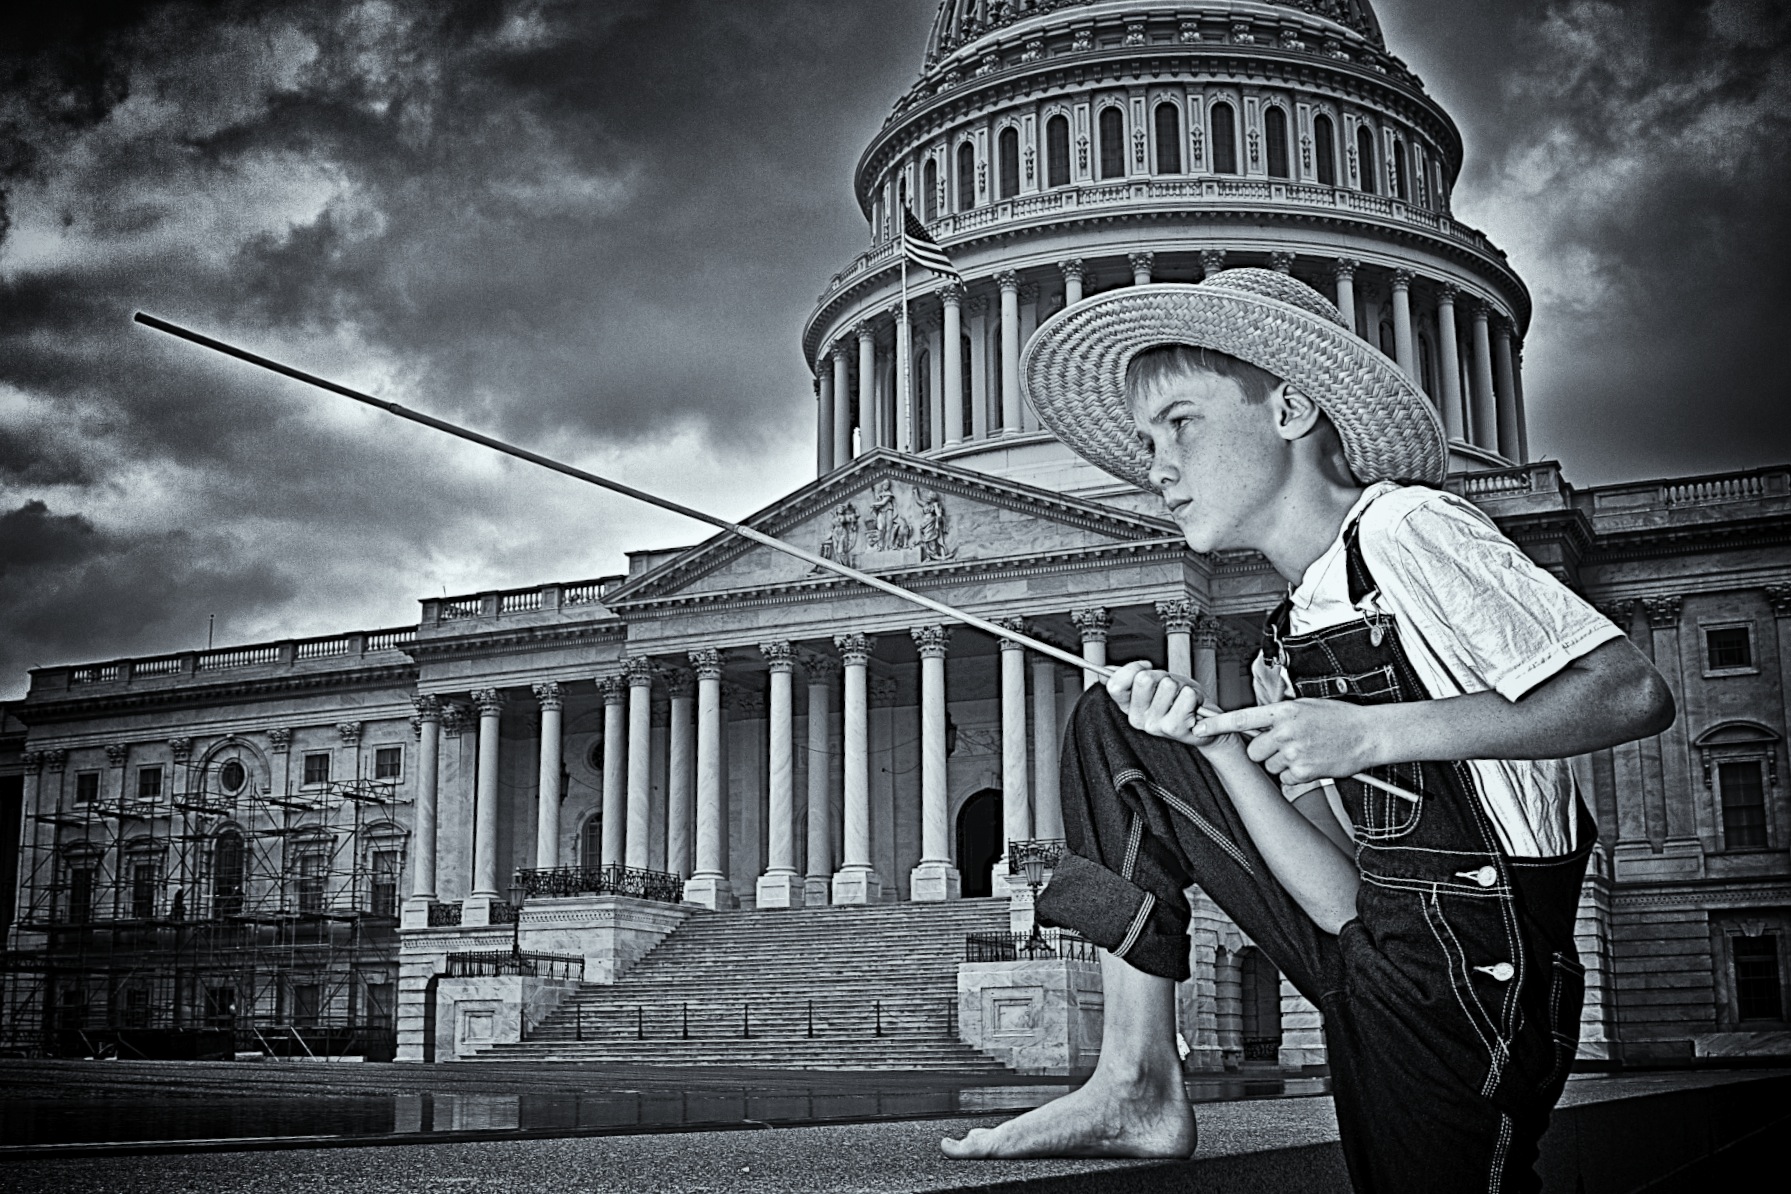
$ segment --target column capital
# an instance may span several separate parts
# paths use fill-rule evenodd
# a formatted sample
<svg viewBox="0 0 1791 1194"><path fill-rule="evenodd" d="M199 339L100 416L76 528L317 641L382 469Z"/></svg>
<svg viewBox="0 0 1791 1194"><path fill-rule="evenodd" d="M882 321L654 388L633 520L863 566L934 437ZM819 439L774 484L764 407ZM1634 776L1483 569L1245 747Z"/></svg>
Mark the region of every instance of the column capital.
<svg viewBox="0 0 1791 1194"><path fill-rule="evenodd" d="M1035 303L1040 299L1041 289L1038 284L1029 282L1021 285L1019 289L1019 297L1022 303Z"/></svg>
<svg viewBox="0 0 1791 1194"><path fill-rule="evenodd" d="M1085 276L1085 268L1083 258L1071 258L1059 262L1058 267L1066 280L1073 278L1080 280Z"/></svg>
<svg viewBox="0 0 1791 1194"><path fill-rule="evenodd" d="M999 272L994 275L994 280L1002 292L1017 292L1020 284L1017 272L1009 270Z"/></svg>
<svg viewBox="0 0 1791 1194"><path fill-rule="evenodd" d="M831 678L839 674L841 667L839 660L817 651L806 649L797 649L796 656L803 668L808 674L810 683L825 683Z"/></svg>
<svg viewBox="0 0 1791 1194"><path fill-rule="evenodd" d="M1192 631L1197 612L1191 602L1185 598L1155 602L1155 609L1166 631L1170 632L1188 633Z"/></svg>
<svg viewBox="0 0 1791 1194"><path fill-rule="evenodd" d="M1391 278L1391 287L1393 291L1408 291L1415 276L1414 271L1403 268L1399 268L1392 271Z"/></svg>
<svg viewBox="0 0 1791 1194"><path fill-rule="evenodd" d="M670 699L686 699L694 696L695 675L687 668L672 667L665 670L665 681Z"/></svg>
<svg viewBox="0 0 1791 1194"><path fill-rule="evenodd" d="M1216 648L1227 627L1217 617L1205 612L1197 612L1194 617L1192 627L1192 638L1195 645L1201 647Z"/></svg>
<svg viewBox="0 0 1791 1194"><path fill-rule="evenodd" d="M597 677L595 681L606 705L621 704L627 700L627 682L622 674L610 674Z"/></svg>
<svg viewBox="0 0 1791 1194"><path fill-rule="evenodd" d="M175 762L186 762L190 756L192 747L192 738L183 736L167 739Z"/></svg>
<svg viewBox="0 0 1791 1194"><path fill-rule="evenodd" d="M769 670L773 673L790 674L795 668L794 648L788 640L760 643L758 648L769 664Z"/></svg>
<svg viewBox="0 0 1791 1194"><path fill-rule="evenodd" d="M1270 264L1273 271L1285 274L1291 274L1291 270L1295 260L1295 254L1290 252L1275 252L1270 254Z"/></svg>
<svg viewBox="0 0 1791 1194"><path fill-rule="evenodd" d="M1354 258L1340 257L1333 261L1333 278L1338 281L1353 280L1356 270L1360 267L1360 262Z"/></svg>
<svg viewBox="0 0 1791 1194"><path fill-rule="evenodd" d="M1222 249L1206 249L1201 251L1200 258L1204 279L1223 271L1226 255L1226 251Z"/></svg>
<svg viewBox="0 0 1791 1194"><path fill-rule="evenodd" d="M449 738L458 738L466 720L466 707L458 703L443 702L441 713L442 732ZM286 743L282 742L275 748L282 751L286 750Z"/></svg>
<svg viewBox="0 0 1791 1194"><path fill-rule="evenodd" d="M1434 284L1435 295L1438 302L1453 306L1461 293L1461 289L1457 284L1447 281L1440 281Z"/></svg>
<svg viewBox="0 0 1791 1194"><path fill-rule="evenodd" d="M1636 604L1635 599L1620 599L1596 605L1599 612L1627 633L1631 622Z"/></svg>
<svg viewBox="0 0 1791 1194"><path fill-rule="evenodd" d="M836 647L841 653L844 666L865 666L875 645L875 637L860 633L836 635L834 639Z"/></svg>
<svg viewBox="0 0 1791 1194"><path fill-rule="evenodd" d="M1110 612L1101 606L1072 610L1070 616L1084 641L1106 641L1111 625Z"/></svg>
<svg viewBox="0 0 1791 1194"><path fill-rule="evenodd" d="M861 346L867 341L874 342L875 332L874 321L869 318L859 320L852 329Z"/></svg>
<svg viewBox="0 0 1791 1194"><path fill-rule="evenodd" d="M1006 629L1020 633L1028 633L1025 618L1017 616L1008 616L989 619L994 623ZM1004 637L999 640L999 646L1002 651L1021 651L1025 649L1022 645L1010 639Z"/></svg>
<svg viewBox="0 0 1791 1194"><path fill-rule="evenodd" d="M921 659L943 659L947 653L950 634L949 627L939 624L911 628L910 634L917 647Z"/></svg>
<svg viewBox="0 0 1791 1194"><path fill-rule="evenodd" d="M627 684L631 687L651 686L654 676L655 668L652 659L646 656L633 656L626 659L624 666L624 672Z"/></svg>
<svg viewBox="0 0 1791 1194"><path fill-rule="evenodd" d="M897 702L898 684L894 677L871 676L867 680L867 696L872 707L891 707Z"/></svg>
<svg viewBox="0 0 1791 1194"><path fill-rule="evenodd" d="M65 769L68 753L65 748L54 748L40 752L49 769L53 771L61 771ZM187 738L170 739L171 744L178 742L185 742L190 753L191 739ZM185 761L187 755L177 750L175 758L179 761Z"/></svg>
<svg viewBox="0 0 1791 1194"><path fill-rule="evenodd" d="M532 685L532 692L542 710L559 710L563 708L563 688L558 682L546 681Z"/></svg>
<svg viewBox="0 0 1791 1194"><path fill-rule="evenodd" d="M441 719L441 703L439 697L432 694L422 694L413 698L413 705L416 711L416 717L419 722L430 722L439 723Z"/></svg>
<svg viewBox="0 0 1791 1194"><path fill-rule="evenodd" d="M499 691L495 688L484 688L472 692L471 697L481 717L499 714L502 707L503 699Z"/></svg>
<svg viewBox="0 0 1791 1194"><path fill-rule="evenodd" d="M1668 629L1676 627L1679 621L1684 597L1677 595L1641 598L1641 604L1651 629Z"/></svg>
<svg viewBox="0 0 1791 1194"><path fill-rule="evenodd" d="M980 316L986 313L988 306L987 298L981 296L967 297L963 305L964 312L973 317Z"/></svg>
<svg viewBox="0 0 1791 1194"><path fill-rule="evenodd" d="M944 307L959 307L966 296L966 287L960 282L950 282L936 287L935 292Z"/></svg>
<svg viewBox="0 0 1791 1194"><path fill-rule="evenodd" d="M363 723L359 721L345 721L337 724L336 728L342 742L346 745L357 745L362 735Z"/></svg>
<svg viewBox="0 0 1791 1194"><path fill-rule="evenodd" d="M698 680L719 680L722 674L722 663L720 651L715 648L702 648L688 653Z"/></svg>
<svg viewBox="0 0 1791 1194"><path fill-rule="evenodd" d="M1472 319L1477 322L1489 322L1493 312L1492 305L1485 299L1476 295L1468 297L1467 303Z"/></svg>
<svg viewBox="0 0 1791 1194"><path fill-rule="evenodd" d="M104 749L110 766L114 768L122 767L128 755L128 745L121 743L107 744ZM290 731L284 731L289 735Z"/></svg>
<svg viewBox="0 0 1791 1194"><path fill-rule="evenodd" d="M851 348L844 335L830 343L826 353L836 361L849 359Z"/></svg>
<svg viewBox="0 0 1791 1194"><path fill-rule="evenodd" d="M1775 618L1791 618L1791 585L1767 585L1764 590Z"/></svg>
<svg viewBox="0 0 1791 1194"><path fill-rule="evenodd" d="M1153 268L1155 256L1154 252L1148 251L1141 251L1128 254L1128 263L1134 272L1142 271L1147 272Z"/></svg>

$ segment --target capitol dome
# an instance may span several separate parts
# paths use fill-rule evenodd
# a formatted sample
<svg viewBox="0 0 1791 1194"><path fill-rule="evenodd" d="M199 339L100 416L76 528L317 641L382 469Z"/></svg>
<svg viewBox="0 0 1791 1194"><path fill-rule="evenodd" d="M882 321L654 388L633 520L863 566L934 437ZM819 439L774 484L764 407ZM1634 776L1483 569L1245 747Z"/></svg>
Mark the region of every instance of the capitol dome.
<svg viewBox="0 0 1791 1194"><path fill-rule="evenodd" d="M1288 272L1336 299L1363 337L1397 361L1435 401L1450 436L1452 471L1498 468L1527 460L1520 347L1531 309L1527 290L1496 245L1451 215L1451 194L1463 162L1460 132L1407 66L1390 53L1367 0L1236 0L1151 5L1130 0L943 0L926 44L921 72L862 155L853 180L870 243L828 282L802 334L817 384L817 470L823 474L878 446L924 456L1066 493L1140 506L1153 500L1083 463L1053 438L1021 400L1018 353L1037 325L1070 301L1119 286L1195 281L1220 268L1255 266ZM963 274L962 287L911 264L907 272L909 327L903 334L899 212L909 206Z"/></svg>

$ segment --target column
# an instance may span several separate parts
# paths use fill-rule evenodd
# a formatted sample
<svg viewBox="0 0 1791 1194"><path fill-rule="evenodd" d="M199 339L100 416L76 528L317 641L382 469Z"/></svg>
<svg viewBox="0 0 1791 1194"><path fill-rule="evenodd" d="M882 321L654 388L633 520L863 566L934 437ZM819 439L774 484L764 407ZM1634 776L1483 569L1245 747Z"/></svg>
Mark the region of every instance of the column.
<svg viewBox="0 0 1791 1194"><path fill-rule="evenodd" d="M684 900L714 909L730 906L734 901L722 864L723 816L722 738L725 727L721 687L722 665L719 650L708 648L689 653L697 677L696 842L696 871L685 883Z"/></svg>
<svg viewBox="0 0 1791 1194"><path fill-rule="evenodd" d="M1020 343L1018 277L1014 271L1005 271L996 275L1000 296L1001 408L1003 434L1018 434L1022 429L1019 368Z"/></svg>
<svg viewBox="0 0 1791 1194"><path fill-rule="evenodd" d="M1064 278L1065 288L1065 307L1071 306L1082 300L1084 289L1084 264L1081 258L1072 258L1058 264Z"/></svg>
<svg viewBox="0 0 1791 1194"><path fill-rule="evenodd" d="M1410 379L1421 384L1418 372L1410 304L1410 286L1413 276L1412 270L1396 269L1392 276L1392 301L1395 342L1395 359L1400 368Z"/></svg>
<svg viewBox="0 0 1791 1194"><path fill-rule="evenodd" d="M1052 840L1062 839L1064 835L1059 784L1060 772L1057 691L1058 668L1054 660L1035 653L1031 658L1032 666L1034 833L1037 838Z"/></svg>
<svg viewBox="0 0 1791 1194"><path fill-rule="evenodd" d="M1472 303L1472 354L1471 369L1472 443L1489 451L1497 451L1498 437L1489 327L1490 307L1484 300L1475 299Z"/></svg>
<svg viewBox="0 0 1791 1194"><path fill-rule="evenodd" d="M844 817L841 867L833 877L832 904L873 904L881 901L880 879L870 864L869 818L868 721L867 667L874 638L858 633L836 636L835 645L841 651L844 672L843 689Z"/></svg>
<svg viewBox="0 0 1791 1194"><path fill-rule="evenodd" d="M930 451L943 447L946 424L943 387L943 355L942 318L937 315L928 315L923 323L927 352L927 376L925 380L929 435L927 446ZM917 395L921 387L921 380L917 375L915 383Z"/></svg>
<svg viewBox="0 0 1791 1194"><path fill-rule="evenodd" d="M627 719L626 715L627 683L621 675L600 677L598 683L604 702L604 738L600 862L602 866L622 865L624 861L627 762L626 745Z"/></svg>
<svg viewBox="0 0 1791 1194"><path fill-rule="evenodd" d="M559 812L561 800L563 693L557 682L543 682L532 687L540 708L540 732L537 794L536 868L551 869L559 866Z"/></svg>
<svg viewBox="0 0 1791 1194"><path fill-rule="evenodd" d="M694 821L694 679L689 672L679 669L669 673L667 683L670 695L667 788L667 871L686 879L693 871Z"/></svg>
<svg viewBox="0 0 1791 1194"><path fill-rule="evenodd" d="M965 312L969 319L971 357L970 376L970 392L964 396L971 413L971 437L978 441L987 440L989 433L990 396L986 393L989 373L987 355L987 300L982 297L970 297L964 302Z"/></svg>
<svg viewBox="0 0 1791 1194"><path fill-rule="evenodd" d="M858 397L861 448L867 450L884 445L883 430L876 400L876 370L874 328L867 319L856 326L859 372Z"/></svg>
<svg viewBox="0 0 1791 1194"><path fill-rule="evenodd" d="M1191 634L1195 612L1191 603L1186 598L1156 603L1155 607L1165 631L1166 639L1166 671L1194 679L1194 667L1191 649Z"/></svg>
<svg viewBox="0 0 1791 1194"><path fill-rule="evenodd" d="M1336 304L1349 330L1359 335L1360 331L1357 324L1356 308L1353 281L1355 271L1360 263L1354 259L1345 257L1336 259L1334 266L1334 279L1336 294Z"/></svg>
<svg viewBox="0 0 1791 1194"><path fill-rule="evenodd" d="M422 695L414 699L417 716L418 746L417 791L413 824L412 864L413 868L412 898L432 902L436 897L437 816L439 781L439 746L441 723L441 706L438 696Z"/></svg>
<svg viewBox="0 0 1791 1194"><path fill-rule="evenodd" d="M911 323L906 310L898 303L893 315L895 328L894 365L891 382L893 389L890 405L892 423L886 430L885 441L902 452L914 453L917 442L916 434L917 424L911 400L916 387L913 376L914 360Z"/></svg>
<svg viewBox="0 0 1791 1194"><path fill-rule="evenodd" d="M834 864L830 809L831 805L830 779L832 771L831 736L831 680L839 671L838 661L813 653L805 653L804 666L808 674L808 795L806 812L807 862L804 901L807 906L822 906L830 903L830 885Z"/></svg>
<svg viewBox="0 0 1791 1194"><path fill-rule="evenodd" d="M1275 272L1291 275L1291 270L1296 258L1295 254L1288 252L1275 252L1270 254L1270 267Z"/></svg>
<svg viewBox="0 0 1791 1194"><path fill-rule="evenodd" d="M792 675L795 664L791 643L784 641L761 644L759 648L769 663L768 726L768 857L766 871L757 879L756 908L801 908L804 901L804 881L795 868Z"/></svg>
<svg viewBox="0 0 1791 1194"><path fill-rule="evenodd" d="M647 870L650 864L651 788L651 700L652 666L649 659L637 657L627 661L625 674L629 692L626 767L626 833L624 855L627 867Z"/></svg>
<svg viewBox="0 0 1791 1194"><path fill-rule="evenodd" d="M1080 634L1083 659L1095 667L1104 667L1107 661L1106 645L1110 621L1107 609L1097 607L1071 611L1071 617ZM1084 670L1083 683L1085 689L1101 682L1102 678L1094 671Z"/></svg>
<svg viewBox="0 0 1791 1194"><path fill-rule="evenodd" d="M1516 462L1525 463L1519 447L1519 423L1516 398L1515 373L1512 346L1513 337L1511 322L1502 318L1498 321L1494 335L1494 362L1496 381L1496 399L1499 453Z"/></svg>
<svg viewBox="0 0 1791 1194"><path fill-rule="evenodd" d="M497 864L499 731L502 700L497 689L488 688L475 691L472 695L478 711L479 721L475 798L473 897L494 900L499 896Z"/></svg>
<svg viewBox="0 0 1791 1194"><path fill-rule="evenodd" d="M817 405L817 476L824 476L834 469L834 412L833 375L824 354L817 368L816 383Z"/></svg>
<svg viewBox="0 0 1791 1194"><path fill-rule="evenodd" d="M934 625L910 629L920 657L921 736L921 859L911 872L910 897L913 902L941 902L961 897L961 874L952 863L949 833L946 724L947 710L945 663L950 631L943 625Z"/></svg>
<svg viewBox="0 0 1791 1194"><path fill-rule="evenodd" d="M1146 251L1129 254L1128 261L1132 272L1134 286L1150 285L1152 279L1152 273L1154 262L1154 253Z"/></svg>
<svg viewBox="0 0 1791 1194"><path fill-rule="evenodd" d="M1220 249L1207 249L1201 251L1200 258L1202 269L1202 281L1210 279L1223 270L1227 251Z"/></svg>
<svg viewBox="0 0 1791 1194"><path fill-rule="evenodd" d="M1512 379L1518 452L1520 462L1528 463L1531 459L1527 435L1527 417L1525 408L1523 378L1523 345L1521 340L1515 340L1512 349Z"/></svg>
<svg viewBox="0 0 1791 1194"><path fill-rule="evenodd" d="M941 355L943 363L944 422L940 442L948 445L963 442L964 415L962 318L961 305L966 291L960 283L950 283L939 288L943 322Z"/></svg>
<svg viewBox="0 0 1791 1194"><path fill-rule="evenodd" d="M848 351L844 343L836 341L831 350L833 381L832 390L834 398L833 433L833 467L842 468L852 459L852 436L851 395Z"/></svg>
<svg viewBox="0 0 1791 1194"><path fill-rule="evenodd" d="M1196 613L1192 629L1193 667L1192 676L1200 686L1206 701L1216 706L1224 707L1220 698L1217 650L1221 627L1219 620L1208 613Z"/></svg>
<svg viewBox="0 0 1791 1194"><path fill-rule="evenodd" d="M1440 283L1437 289L1439 369L1442 413L1447 435L1451 440L1467 438L1462 399L1459 354L1459 333L1456 322L1455 301L1460 289L1451 283Z"/></svg>
<svg viewBox="0 0 1791 1194"><path fill-rule="evenodd" d="M1027 734L1027 704L1025 674L1025 647L1004 637L999 641L1000 655L999 691L1000 695L1003 826L1002 860L1008 859L1011 843L1033 839ZM997 622L1008 629L1025 631L1024 619L1004 617ZM1008 873L1004 863L997 863L996 875L997 883Z"/></svg>

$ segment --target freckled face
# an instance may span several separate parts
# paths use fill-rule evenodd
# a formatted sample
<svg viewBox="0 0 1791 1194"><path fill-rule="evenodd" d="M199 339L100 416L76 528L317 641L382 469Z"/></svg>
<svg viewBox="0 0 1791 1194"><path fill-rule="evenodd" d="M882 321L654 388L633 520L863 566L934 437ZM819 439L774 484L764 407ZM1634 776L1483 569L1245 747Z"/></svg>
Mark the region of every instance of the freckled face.
<svg viewBox="0 0 1791 1194"><path fill-rule="evenodd" d="M1191 548L1202 552L1228 548L1254 548L1253 530L1261 525L1291 464L1287 442L1276 432L1271 402L1247 403L1242 388L1232 379L1203 371L1165 379L1128 397L1140 445L1151 455L1150 477Z"/></svg>

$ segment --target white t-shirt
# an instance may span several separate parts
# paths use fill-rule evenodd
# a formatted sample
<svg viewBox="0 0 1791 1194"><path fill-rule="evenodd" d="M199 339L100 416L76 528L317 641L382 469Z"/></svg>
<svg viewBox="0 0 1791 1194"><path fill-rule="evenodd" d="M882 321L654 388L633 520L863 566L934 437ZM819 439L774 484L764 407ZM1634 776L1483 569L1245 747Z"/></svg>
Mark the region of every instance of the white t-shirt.
<svg viewBox="0 0 1791 1194"><path fill-rule="evenodd" d="M1624 632L1532 561L1471 503L1440 490L1383 482L1367 488L1342 525L1359 518L1362 556L1379 589L1379 610L1395 619L1404 651L1432 699L1493 690L1514 701L1582 655ZM1567 760L1471 760L1481 799L1509 855L1547 858L1576 848L1575 781ZM1342 531L1336 540L1291 589L1290 634L1303 634L1360 618L1349 599ZM1293 690L1284 669L1270 668L1259 653L1252 666L1258 704L1278 701ZM1284 788L1290 800L1315 786L1306 784ZM1341 804L1327 782L1329 802L1342 819Z"/></svg>

